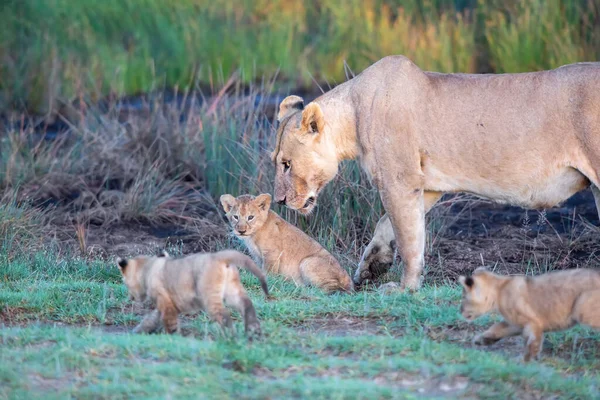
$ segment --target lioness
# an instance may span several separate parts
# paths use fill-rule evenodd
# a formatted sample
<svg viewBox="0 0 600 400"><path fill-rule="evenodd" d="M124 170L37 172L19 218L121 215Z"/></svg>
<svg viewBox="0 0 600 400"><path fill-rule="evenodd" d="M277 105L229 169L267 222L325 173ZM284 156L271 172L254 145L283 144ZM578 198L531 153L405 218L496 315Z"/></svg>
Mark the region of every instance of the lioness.
<svg viewBox="0 0 600 400"><path fill-rule="evenodd" d="M503 338L522 334L526 340L526 352L524 358L526 362L538 356L542 346L544 332L565 329L580 323L600 330L600 271L582 269L554 272L534 277L497 275L483 268L477 268L471 277L460 276L459 281L464 289L460 313L469 321L489 312L497 311L504 317L505 321L497 323L481 334L475 337L474 343L485 345L492 344Z"/></svg>
<svg viewBox="0 0 600 400"><path fill-rule="evenodd" d="M298 284L310 284L328 292L340 291L351 292L353 288L352 280L346 271L341 267L336 259L316 241L294 226L283 219L270 209L271 199L270 194L262 194L256 197L248 195L243 195L236 198L228 194L220 196L220 201L236 236L242 240L253 255L263 260L263 265L268 272L282 275L291 279Z"/></svg>
<svg viewBox="0 0 600 400"><path fill-rule="evenodd" d="M600 177L600 63L583 63L564 66L554 70L519 74L477 75L424 72L404 56L388 56L377 62L352 79L324 94L306 106L299 96L289 96L280 103L278 118L280 123L272 159L276 168L274 200L306 215L312 211L322 188L336 176L340 161L357 158L379 192L387 214L380 220L375 238L365 251L355 278L357 285L371 275L373 265L390 266L394 254L391 243L395 240L405 266L401 288L418 289L424 258L425 232L425 214L444 193L467 192L501 202L532 208L552 207L591 185L598 205Z"/></svg>
<svg viewBox="0 0 600 400"><path fill-rule="evenodd" d="M150 299L156 308L142 320L133 332L151 333L157 330L162 322L167 333L172 333L178 330L178 314L201 310L205 310L213 320L217 322L224 328L231 329L232 325L229 311L224 307L224 303L239 311L244 319L246 334L260 334L260 326L254 307L241 282L237 266L245 268L259 279L263 291L268 297L268 290L265 275L248 256L233 250L227 250L215 253L194 254L178 259L169 258L167 254L159 257L139 256L128 260L120 258L117 262L130 295L134 300L142 302Z"/></svg>

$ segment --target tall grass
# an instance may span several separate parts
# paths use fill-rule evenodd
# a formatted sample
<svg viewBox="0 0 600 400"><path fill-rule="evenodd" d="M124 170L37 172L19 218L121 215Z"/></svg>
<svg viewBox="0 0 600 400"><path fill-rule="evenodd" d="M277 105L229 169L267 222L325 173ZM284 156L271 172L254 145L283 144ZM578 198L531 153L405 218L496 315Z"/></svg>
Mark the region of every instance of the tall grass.
<svg viewBox="0 0 600 400"><path fill-rule="evenodd" d="M240 71L240 79L246 84L279 71L279 85L311 87L314 81L334 83L343 81L350 72L344 68L344 62L356 73L387 54L405 54L425 69L449 72L506 71L523 71L554 67L569 62L596 59L600 54L600 10L595 0L527 0L523 1L443 0L313 0L302 2L276 1L186 0L111 0L102 2L9 0L2 6L0 29L0 108L25 108L36 113L58 112L81 96L94 100L107 95L136 94L166 87L190 88L199 83L215 87L222 83L235 71Z"/></svg>

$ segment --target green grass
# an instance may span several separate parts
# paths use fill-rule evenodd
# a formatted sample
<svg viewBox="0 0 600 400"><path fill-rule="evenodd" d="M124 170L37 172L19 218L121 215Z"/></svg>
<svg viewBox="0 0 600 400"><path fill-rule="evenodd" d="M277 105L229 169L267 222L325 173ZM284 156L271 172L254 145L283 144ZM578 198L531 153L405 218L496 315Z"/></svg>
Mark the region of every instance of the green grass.
<svg viewBox="0 0 600 400"><path fill-rule="evenodd" d="M3 5L0 29L0 108L26 109L37 114L60 111L64 114L72 102L98 99L109 94L137 94L163 88L218 87L237 71L242 82L250 83L278 73L279 85L284 87L313 87L313 81L339 83L385 55L403 53L424 69L452 72L515 72L555 67L564 63L597 59L600 54L600 32L597 27L600 16L593 0L528 0L520 2L461 0L314 0L302 2L278 1L184 0L110 0L99 2L83 2L76 0L10 0Z"/></svg>
<svg viewBox="0 0 600 400"><path fill-rule="evenodd" d="M385 295L374 291L327 296L314 289L297 287L280 279L268 279L276 301L265 301L254 278L245 273L242 278L254 302L265 333L261 339L249 342L243 337L241 321L236 322L237 336L225 338L204 314L182 319L185 335L135 335L128 333L141 316L139 308L130 303L116 267L102 262L92 262L69 257L57 260L52 251L12 260L0 259L0 311L3 321L11 323L0 331L0 398L29 398L42 395L49 398L131 398L233 398L390 398L441 397L522 398L526 395L568 398L593 398L599 395L597 333L581 328L548 335L543 360L526 365L520 361L522 344L508 344L500 351L470 346L471 336L491 323L494 318L486 317L471 325L460 320L457 309L460 293L456 286L428 286L418 293ZM445 384L452 386L457 382L467 384L447 393L440 389Z"/></svg>

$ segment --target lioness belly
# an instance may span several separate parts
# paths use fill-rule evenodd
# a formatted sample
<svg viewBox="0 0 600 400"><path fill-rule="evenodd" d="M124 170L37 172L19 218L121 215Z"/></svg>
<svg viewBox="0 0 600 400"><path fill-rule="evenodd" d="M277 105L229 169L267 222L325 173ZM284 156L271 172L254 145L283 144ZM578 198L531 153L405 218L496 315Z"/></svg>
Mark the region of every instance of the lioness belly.
<svg viewBox="0 0 600 400"><path fill-rule="evenodd" d="M424 169L425 177L425 190L445 192L466 192L498 202L520 206L526 208L547 208L552 207L564 201L576 193L590 186L590 181L576 169L569 167L554 168L549 171L532 171L528 174L521 173L510 176L487 177L475 176L452 176L441 171L432 166Z"/></svg>

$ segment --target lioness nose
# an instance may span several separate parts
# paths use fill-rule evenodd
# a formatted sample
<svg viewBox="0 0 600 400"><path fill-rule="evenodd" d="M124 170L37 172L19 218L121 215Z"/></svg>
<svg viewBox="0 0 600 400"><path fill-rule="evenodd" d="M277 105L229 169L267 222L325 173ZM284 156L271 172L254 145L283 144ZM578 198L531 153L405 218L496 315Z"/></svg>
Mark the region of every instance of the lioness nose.
<svg viewBox="0 0 600 400"><path fill-rule="evenodd" d="M282 198L277 200L277 203L281 205L285 205L286 203L286 196L285 196Z"/></svg>

